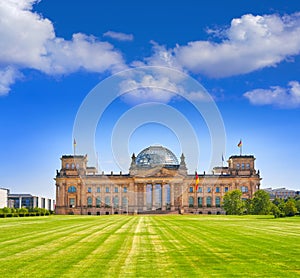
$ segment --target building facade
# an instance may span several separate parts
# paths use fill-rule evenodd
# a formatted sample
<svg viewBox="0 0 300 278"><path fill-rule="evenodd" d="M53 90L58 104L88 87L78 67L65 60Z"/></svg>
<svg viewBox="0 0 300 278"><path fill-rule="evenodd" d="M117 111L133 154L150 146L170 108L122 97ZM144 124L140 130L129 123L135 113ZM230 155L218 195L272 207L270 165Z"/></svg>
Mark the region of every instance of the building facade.
<svg viewBox="0 0 300 278"><path fill-rule="evenodd" d="M199 182L196 182L195 174L188 174L184 155L182 154L179 161L171 151L161 146L151 146L140 152L136 157L133 153L129 173L110 174L98 173L96 168L87 166L87 155L65 155L61 157L61 169L57 171L56 180L56 214L83 214L100 215L104 214L169 213L191 213L220 214L224 213L221 207L224 194L229 191L237 189L241 190L243 199L251 198L260 186L260 176L254 165L255 159L253 155L231 156L226 167L215 167L212 174L198 174Z"/></svg>
<svg viewBox="0 0 300 278"><path fill-rule="evenodd" d="M270 195L270 199L273 200L276 198L284 199L293 198L300 193L297 192L297 191L284 188L280 188L274 189L270 188L266 188L262 190L266 191Z"/></svg>
<svg viewBox="0 0 300 278"><path fill-rule="evenodd" d="M9 189L4 188L0 188L0 208L8 207L8 199Z"/></svg>
<svg viewBox="0 0 300 278"><path fill-rule="evenodd" d="M43 208L49 210L49 211L53 211L55 206L55 201L52 199L47 198L39 196L35 196L30 194L8 194L8 207L13 208L23 208L23 207L28 209L37 208Z"/></svg>

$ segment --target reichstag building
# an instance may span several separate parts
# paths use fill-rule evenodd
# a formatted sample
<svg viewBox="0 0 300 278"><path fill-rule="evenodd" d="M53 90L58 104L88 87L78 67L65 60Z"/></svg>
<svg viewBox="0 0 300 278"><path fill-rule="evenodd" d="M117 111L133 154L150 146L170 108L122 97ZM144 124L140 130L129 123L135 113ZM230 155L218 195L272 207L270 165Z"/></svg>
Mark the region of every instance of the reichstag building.
<svg viewBox="0 0 300 278"><path fill-rule="evenodd" d="M254 155L234 155L229 158L225 167L214 167L211 174L197 173L197 182L195 174L188 174L184 154L181 155L180 160L167 148L160 146L151 146L141 151L137 156L132 155L129 173L125 174L121 172L117 174L111 172L110 174L98 173L96 167L87 166L88 160L86 155L62 155L61 160L61 169L57 171L55 179L56 183L56 214L71 214L92 215L115 214L172 213L223 214L222 205L223 196L226 192L237 189L241 190L243 199L251 198L260 186L260 176L254 165L255 159Z"/></svg>

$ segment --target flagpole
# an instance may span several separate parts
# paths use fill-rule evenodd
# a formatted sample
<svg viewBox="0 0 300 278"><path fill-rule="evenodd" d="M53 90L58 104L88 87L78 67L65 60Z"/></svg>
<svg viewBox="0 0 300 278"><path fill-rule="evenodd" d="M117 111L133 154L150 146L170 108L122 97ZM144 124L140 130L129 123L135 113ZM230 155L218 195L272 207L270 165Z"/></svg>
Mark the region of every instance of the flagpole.
<svg viewBox="0 0 300 278"><path fill-rule="evenodd" d="M243 142L242 144L242 140L241 138L239 144L238 142L238 146L240 149L240 156L242 156L242 148Z"/></svg>
<svg viewBox="0 0 300 278"><path fill-rule="evenodd" d="M97 173L99 171L99 167L98 158L98 152L96 152L96 156L97 162L96 160L96 165Z"/></svg>
<svg viewBox="0 0 300 278"><path fill-rule="evenodd" d="M240 149L240 156L242 156L242 150L243 144L242 143L242 139L240 139L241 144Z"/></svg>
<svg viewBox="0 0 300 278"><path fill-rule="evenodd" d="M75 159L76 151L76 141L74 137L73 147L74 157Z"/></svg>

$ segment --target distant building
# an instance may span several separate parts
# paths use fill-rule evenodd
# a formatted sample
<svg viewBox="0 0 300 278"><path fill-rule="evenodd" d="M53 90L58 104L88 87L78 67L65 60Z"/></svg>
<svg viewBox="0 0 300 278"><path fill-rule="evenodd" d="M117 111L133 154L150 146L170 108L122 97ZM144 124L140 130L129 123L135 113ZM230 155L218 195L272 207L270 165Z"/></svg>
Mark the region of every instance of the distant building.
<svg viewBox="0 0 300 278"><path fill-rule="evenodd" d="M36 196L29 194L8 194L8 207L13 208L20 208L24 207L28 209L35 208L35 207L42 208L49 210L54 210L55 208L55 201L52 199L47 198L38 196Z"/></svg>
<svg viewBox="0 0 300 278"><path fill-rule="evenodd" d="M0 208L8 207L8 199L9 189L1 188L0 189Z"/></svg>
<svg viewBox="0 0 300 278"><path fill-rule="evenodd" d="M266 191L270 195L270 199L273 200L276 198L286 199L290 197L292 198L296 196L298 192L294 190L290 190L285 188L280 188L274 189L270 188L266 188L262 190Z"/></svg>
<svg viewBox="0 0 300 278"><path fill-rule="evenodd" d="M174 213L178 212L191 213L219 214L224 213L221 206L225 192L237 189L241 190L243 199L252 198L254 193L259 189L261 179L258 171L256 171L254 163L255 159L253 155L234 155L229 158L227 167L215 167L212 174L199 174L197 183L195 174L188 174L184 155L182 154L179 162L176 156L167 148L160 146L151 146L141 151L136 157L133 153L129 174L116 174L112 172L108 174L98 174L96 167L87 167L87 155L62 155L61 160L61 169L57 170L56 181L56 214L91 214L96 215L107 214L132 213Z"/></svg>

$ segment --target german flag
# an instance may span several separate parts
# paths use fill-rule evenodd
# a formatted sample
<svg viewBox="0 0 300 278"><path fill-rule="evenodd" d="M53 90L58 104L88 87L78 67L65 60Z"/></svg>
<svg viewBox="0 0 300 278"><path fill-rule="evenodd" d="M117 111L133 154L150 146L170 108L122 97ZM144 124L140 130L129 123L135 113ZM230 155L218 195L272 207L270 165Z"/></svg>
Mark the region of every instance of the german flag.
<svg viewBox="0 0 300 278"><path fill-rule="evenodd" d="M241 146L242 148L242 140L240 140L237 146L240 148Z"/></svg>
<svg viewBox="0 0 300 278"><path fill-rule="evenodd" d="M196 192L198 191L199 178L197 172L195 172L195 178Z"/></svg>

